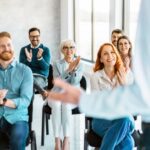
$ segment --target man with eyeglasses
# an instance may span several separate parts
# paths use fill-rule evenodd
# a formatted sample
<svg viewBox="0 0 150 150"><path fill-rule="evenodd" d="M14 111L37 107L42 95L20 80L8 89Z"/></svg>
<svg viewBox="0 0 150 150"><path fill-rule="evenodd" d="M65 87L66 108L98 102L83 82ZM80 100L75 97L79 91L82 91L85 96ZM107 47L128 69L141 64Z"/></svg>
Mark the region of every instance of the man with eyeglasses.
<svg viewBox="0 0 150 150"><path fill-rule="evenodd" d="M19 59L21 63L25 64L30 67L33 73L34 79L34 89L36 89L41 95L42 93L43 98L45 98L47 93L44 89L44 88L47 84L47 78L49 73L50 57L50 52L49 48L45 46L41 43L40 42L40 29L39 29L35 27L29 29L29 39L31 43L26 46L22 47L20 53L20 57Z"/></svg>

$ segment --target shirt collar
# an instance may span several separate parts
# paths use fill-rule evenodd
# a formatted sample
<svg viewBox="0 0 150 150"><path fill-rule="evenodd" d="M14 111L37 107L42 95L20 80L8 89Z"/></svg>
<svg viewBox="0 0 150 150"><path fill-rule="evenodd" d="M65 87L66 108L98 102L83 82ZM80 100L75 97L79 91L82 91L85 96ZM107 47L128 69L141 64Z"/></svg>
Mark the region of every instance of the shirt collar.
<svg viewBox="0 0 150 150"><path fill-rule="evenodd" d="M39 47L40 46L40 42L38 45L39 46L34 47L31 43L30 46L31 48L35 49Z"/></svg>
<svg viewBox="0 0 150 150"><path fill-rule="evenodd" d="M8 65L8 67L6 69L9 69L16 66L16 62L18 61L14 60ZM3 69L0 65L0 69L5 70L5 69Z"/></svg>
<svg viewBox="0 0 150 150"><path fill-rule="evenodd" d="M116 82L117 81L117 77L116 74L112 80L110 80L110 79L105 72L104 69L102 69L100 74L100 78L101 77L106 80L112 83Z"/></svg>

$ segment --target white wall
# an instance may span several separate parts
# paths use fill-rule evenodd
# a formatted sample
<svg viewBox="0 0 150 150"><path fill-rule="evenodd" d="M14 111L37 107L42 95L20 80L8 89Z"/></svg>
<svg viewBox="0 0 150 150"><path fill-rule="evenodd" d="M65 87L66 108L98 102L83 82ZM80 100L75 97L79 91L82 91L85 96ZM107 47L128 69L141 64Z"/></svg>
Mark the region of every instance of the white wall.
<svg viewBox="0 0 150 150"><path fill-rule="evenodd" d="M0 0L0 32L3 31L7 31L11 33L13 40L16 52L17 58L21 47L29 43L28 36L28 29L34 26L36 26L41 29L41 37L42 43L43 43L51 49L52 59L53 60L59 58L60 56L58 49L58 47L60 43L60 0L8 0Z"/></svg>

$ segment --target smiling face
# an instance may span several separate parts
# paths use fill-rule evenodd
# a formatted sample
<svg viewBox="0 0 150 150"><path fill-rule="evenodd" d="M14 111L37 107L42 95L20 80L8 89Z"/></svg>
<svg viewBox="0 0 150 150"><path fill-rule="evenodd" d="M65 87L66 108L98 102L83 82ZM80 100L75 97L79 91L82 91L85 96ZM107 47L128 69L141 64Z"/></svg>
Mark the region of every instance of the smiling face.
<svg viewBox="0 0 150 150"><path fill-rule="evenodd" d="M126 56L127 56L131 47L131 46L128 40L123 38L119 40L118 43L118 49L121 55Z"/></svg>
<svg viewBox="0 0 150 150"><path fill-rule="evenodd" d="M32 45L34 47L38 46L40 42L40 35L39 31L36 30L29 33L29 38Z"/></svg>
<svg viewBox="0 0 150 150"><path fill-rule="evenodd" d="M8 37L4 36L5 37L0 37L0 59L3 61L8 61L12 59L14 55L14 49L12 44L12 40Z"/></svg>
<svg viewBox="0 0 150 150"><path fill-rule="evenodd" d="M61 50L64 55L64 58L67 59L73 59L75 54L76 54L76 47L74 42L72 41L68 41L70 40L66 41L65 41L62 46L62 49Z"/></svg>
<svg viewBox="0 0 150 150"><path fill-rule="evenodd" d="M101 53L100 62L104 64L104 67L114 67L116 63L117 57L115 52L111 46L109 45L105 45L102 50Z"/></svg>
<svg viewBox="0 0 150 150"><path fill-rule="evenodd" d="M112 43L116 48L117 46L117 44L118 38L122 36L122 33L118 33L114 32L113 34L112 32L111 39Z"/></svg>

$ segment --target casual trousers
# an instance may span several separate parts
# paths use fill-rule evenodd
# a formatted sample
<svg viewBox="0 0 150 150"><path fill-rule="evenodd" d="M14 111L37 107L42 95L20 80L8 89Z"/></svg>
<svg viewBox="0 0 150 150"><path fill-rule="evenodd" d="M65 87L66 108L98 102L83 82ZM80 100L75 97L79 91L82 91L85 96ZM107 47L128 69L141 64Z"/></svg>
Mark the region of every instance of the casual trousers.
<svg viewBox="0 0 150 150"><path fill-rule="evenodd" d="M34 76L34 89L37 90L41 95L44 91L44 87L46 87L47 83L47 78L44 77L39 75L40 76L36 75L32 75Z"/></svg>
<svg viewBox="0 0 150 150"><path fill-rule="evenodd" d="M13 150L25 150L26 142L26 140L28 136L29 131L28 122L24 121L19 121L13 124L11 124L8 122L7 121L3 116L0 120L0 136L3 136L4 134L8 136L9 141L10 145L10 149Z"/></svg>
<svg viewBox="0 0 150 150"><path fill-rule="evenodd" d="M126 117L128 118L123 118L114 120L110 121L112 120L98 119L93 119L92 123L92 127L93 131L99 135L99 136L103 137L102 143L100 149L101 150L132 150L134 146L134 141L131 135L134 130L134 120L131 120L133 119Z"/></svg>
<svg viewBox="0 0 150 150"><path fill-rule="evenodd" d="M57 102L55 101L48 101L48 105L52 108L52 121L54 136L56 137L60 137L61 129L62 127L64 137L69 137L70 135L70 126L71 120L72 108L77 107L75 106L74 106L67 104L62 103L58 101Z"/></svg>

